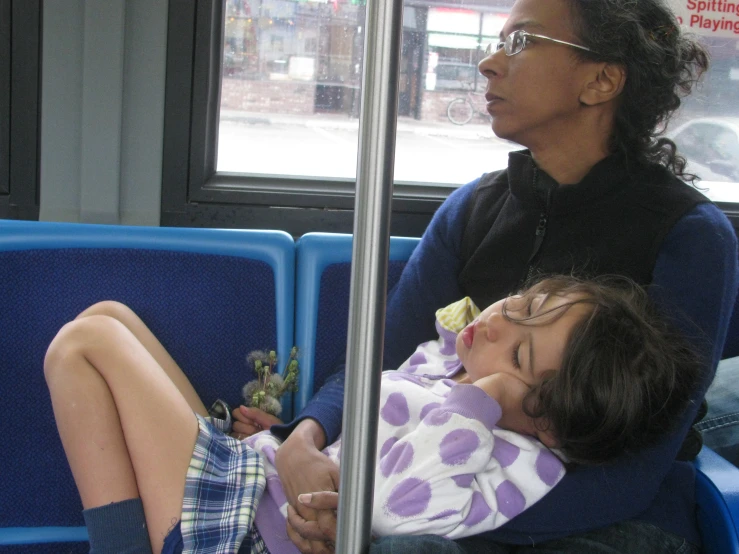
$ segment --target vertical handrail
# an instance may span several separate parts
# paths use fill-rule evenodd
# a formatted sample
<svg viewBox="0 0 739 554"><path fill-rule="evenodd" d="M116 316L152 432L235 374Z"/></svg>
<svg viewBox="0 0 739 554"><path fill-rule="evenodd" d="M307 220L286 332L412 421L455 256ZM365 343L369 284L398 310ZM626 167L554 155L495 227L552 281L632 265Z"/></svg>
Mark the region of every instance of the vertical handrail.
<svg viewBox="0 0 739 554"><path fill-rule="evenodd" d="M379 395L384 333L385 308L397 113L398 74L402 35L402 0L368 0L367 4L358 154L347 347L347 369L345 389L336 553L355 554L368 552L370 542Z"/></svg>

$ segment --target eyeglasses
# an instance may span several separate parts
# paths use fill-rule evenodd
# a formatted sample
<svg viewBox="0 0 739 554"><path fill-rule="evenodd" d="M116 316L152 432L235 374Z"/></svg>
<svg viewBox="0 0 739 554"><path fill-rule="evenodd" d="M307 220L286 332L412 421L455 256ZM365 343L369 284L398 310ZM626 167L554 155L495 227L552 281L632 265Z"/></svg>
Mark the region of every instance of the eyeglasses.
<svg viewBox="0 0 739 554"><path fill-rule="evenodd" d="M534 38L541 39L568 46L585 51L595 53L594 51L586 47L557 39L552 38L542 35L530 33L523 30L516 30L509 34L504 41L499 42L496 44L492 43L488 44L485 53L486 58L493 53L493 48L497 51L504 48L506 56L513 56L521 52L528 44L529 38Z"/></svg>

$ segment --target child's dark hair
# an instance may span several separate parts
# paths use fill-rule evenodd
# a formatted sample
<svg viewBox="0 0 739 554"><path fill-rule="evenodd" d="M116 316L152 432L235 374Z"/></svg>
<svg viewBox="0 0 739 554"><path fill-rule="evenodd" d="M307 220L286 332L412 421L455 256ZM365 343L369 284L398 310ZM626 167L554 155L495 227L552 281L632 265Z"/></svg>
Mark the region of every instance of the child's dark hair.
<svg viewBox="0 0 739 554"><path fill-rule="evenodd" d="M536 295L576 296L576 300L556 309L558 318L573 304L588 304L592 309L573 327L563 355L562 367L545 375L543 381L528 394L524 402L524 412L553 433L563 453L574 463L597 464L611 460L622 454L652 445L673 429L688 406L702 369L702 360L682 336L656 311L643 288L627 278L607 276L586 281L568 277L547 278L529 288L525 295L531 302ZM530 319L516 321L534 325L542 314L536 314Z"/></svg>

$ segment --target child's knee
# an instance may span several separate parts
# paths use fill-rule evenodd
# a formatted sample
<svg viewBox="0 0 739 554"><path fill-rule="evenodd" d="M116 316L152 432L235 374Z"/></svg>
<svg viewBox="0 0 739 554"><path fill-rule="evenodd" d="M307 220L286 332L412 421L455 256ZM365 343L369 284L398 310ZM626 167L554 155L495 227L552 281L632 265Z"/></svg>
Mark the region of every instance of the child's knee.
<svg viewBox="0 0 739 554"><path fill-rule="evenodd" d="M95 315L101 315L111 317L123 322L124 321L135 313L127 306L120 302L111 300L105 300L97 303L91 306L78 315L76 319L84 318Z"/></svg>
<svg viewBox="0 0 739 554"><path fill-rule="evenodd" d="M48 384L51 377L61 371L72 370L76 367L75 361L85 356L86 352L92 348L106 347L107 342L115 341L115 334L120 331L121 323L110 316L100 315L93 315L76 319L64 325L57 334L48 347L44 361L44 372Z"/></svg>

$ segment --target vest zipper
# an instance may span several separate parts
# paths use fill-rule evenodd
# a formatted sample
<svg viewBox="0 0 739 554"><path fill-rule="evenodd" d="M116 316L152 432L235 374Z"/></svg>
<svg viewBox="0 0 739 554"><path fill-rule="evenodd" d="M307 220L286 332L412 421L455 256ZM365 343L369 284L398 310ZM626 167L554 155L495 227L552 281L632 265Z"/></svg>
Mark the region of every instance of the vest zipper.
<svg viewBox="0 0 739 554"><path fill-rule="evenodd" d="M539 219L535 233L535 240L533 250L527 262L528 267L525 280L525 284L529 282L533 276L534 271L534 267L532 263L539 252L546 234L548 215L550 209L552 188L550 186L547 190L545 208L540 214ZM536 185L538 177L538 168L534 168L534 186L536 189Z"/></svg>

